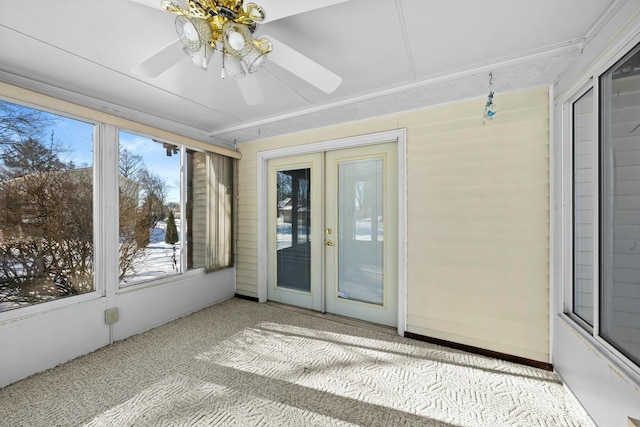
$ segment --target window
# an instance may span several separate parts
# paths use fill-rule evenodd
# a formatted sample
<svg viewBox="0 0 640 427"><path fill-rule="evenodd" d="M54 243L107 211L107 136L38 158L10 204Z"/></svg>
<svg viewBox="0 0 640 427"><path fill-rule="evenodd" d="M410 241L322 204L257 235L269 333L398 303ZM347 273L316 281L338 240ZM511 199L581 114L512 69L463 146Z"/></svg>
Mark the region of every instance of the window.
<svg viewBox="0 0 640 427"><path fill-rule="evenodd" d="M233 205L233 158L212 151L227 152L193 141L198 148L123 132L112 123L97 121L88 122L68 117L63 113L38 109L0 99L0 319L9 319L82 301L100 298L128 285L199 271L194 276L230 267L233 263L232 209ZM61 105L42 99L52 109ZM97 116L87 109L88 118Z"/></svg>
<svg viewBox="0 0 640 427"><path fill-rule="evenodd" d="M158 141L121 131L119 141L119 245L120 285L124 286L200 268L211 271L231 266L231 253L232 159L216 154L198 151L168 142Z"/></svg>
<svg viewBox="0 0 640 427"><path fill-rule="evenodd" d="M93 125L61 116L6 102L0 100L0 312L94 291L93 190Z"/></svg>
<svg viewBox="0 0 640 427"><path fill-rule="evenodd" d="M601 131L600 154L600 335L615 348L640 366L640 47L639 46L600 77L600 115Z"/></svg>
<svg viewBox="0 0 640 427"><path fill-rule="evenodd" d="M311 288L311 188L311 169L306 167L301 169L285 169L277 171L277 283L279 287L309 292Z"/></svg>
<svg viewBox="0 0 640 427"><path fill-rule="evenodd" d="M594 268L594 226L595 200L597 188L596 159L596 148L594 132L595 118L593 89L591 89L573 104L573 172L574 176L573 195L574 238L573 295L573 313L593 328Z"/></svg>
<svg viewBox="0 0 640 427"><path fill-rule="evenodd" d="M640 367L640 44L598 78L598 90L591 89L573 103L572 113L573 133L573 277L571 315L580 318L579 322L599 341L609 347L610 351ZM594 111L594 105L598 105L598 111ZM599 124L599 135L595 132Z"/></svg>

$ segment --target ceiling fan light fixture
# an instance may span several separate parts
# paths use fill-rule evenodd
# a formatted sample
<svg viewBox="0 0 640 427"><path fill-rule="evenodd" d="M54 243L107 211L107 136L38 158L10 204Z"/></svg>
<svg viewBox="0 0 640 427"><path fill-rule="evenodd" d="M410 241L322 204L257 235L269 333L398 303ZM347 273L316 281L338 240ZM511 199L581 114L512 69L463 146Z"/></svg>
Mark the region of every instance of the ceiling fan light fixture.
<svg viewBox="0 0 640 427"><path fill-rule="evenodd" d="M241 51L245 45L245 41L241 34L232 28L230 28L227 33L227 39L230 47L237 51Z"/></svg>
<svg viewBox="0 0 640 427"><path fill-rule="evenodd" d="M259 52L255 55L251 54L251 53L247 55L243 58L243 62L247 68L248 73L255 73L258 69L262 67L266 60L266 54L265 54Z"/></svg>
<svg viewBox="0 0 640 427"><path fill-rule="evenodd" d="M184 25L182 29L184 35L190 40L188 41L192 41L196 42L200 40L199 36L195 27L191 22L187 21Z"/></svg>
<svg viewBox="0 0 640 427"><path fill-rule="evenodd" d="M267 58L267 54L272 50L271 42L267 39L262 39L258 40L254 40L252 44L251 48L247 53L242 59L249 73L254 73L263 65Z"/></svg>
<svg viewBox="0 0 640 427"><path fill-rule="evenodd" d="M221 76L224 79L237 79L245 76L246 74L243 68L241 59L234 55L229 54L228 52L223 52L223 66Z"/></svg>
<svg viewBox="0 0 640 427"><path fill-rule="evenodd" d="M161 0L162 9L178 16L176 20L176 29L184 46L185 53L200 67L206 70L209 62L216 49L220 50L222 55L221 78L226 79L237 79L243 76L241 87L242 95L250 106L264 101L257 84L257 80L252 74L263 66L268 56L277 64L326 93L331 93L341 84L341 78L312 60L284 44L272 38L253 38L259 23L266 20L265 9L254 3L246 3L242 0ZM348 0L291 0L291 4L278 6L279 1L272 1L268 4L276 10L269 19L274 20L333 4L340 3ZM144 64L148 74L158 75L157 69L166 65L163 61L147 60ZM162 50L167 52L167 58L174 51L173 43Z"/></svg>
<svg viewBox="0 0 640 427"><path fill-rule="evenodd" d="M208 69L208 65L215 51L216 50L207 43L204 43L199 51L195 52L191 51L185 47L184 50L187 55L191 58L194 63L201 68L206 71Z"/></svg>
<svg viewBox="0 0 640 427"><path fill-rule="evenodd" d="M184 15L177 15L175 22L176 31L185 48L192 52L197 52L201 50L202 46L207 44L212 35L212 30L207 21L201 18L190 18Z"/></svg>
<svg viewBox="0 0 640 427"><path fill-rule="evenodd" d="M178 14L187 15L188 11L183 8L182 5L173 2L169 0L163 0L160 4L162 8L163 9L171 13Z"/></svg>
<svg viewBox="0 0 640 427"><path fill-rule="evenodd" d="M253 37L246 25L237 23L232 21L227 21L224 25L222 30L223 34L223 43L226 51L231 54L239 57L243 57L248 53L251 48L251 45L253 41Z"/></svg>
<svg viewBox="0 0 640 427"><path fill-rule="evenodd" d="M248 19L255 22L262 22L265 18L265 14L264 9L260 6L254 3L248 3L243 6L245 15Z"/></svg>
<svg viewBox="0 0 640 427"><path fill-rule="evenodd" d="M201 43L194 26L190 21L189 18L183 15L177 15L175 22L176 32L184 46L184 49L192 52L196 52L201 48ZM194 38L192 37L195 32L196 37Z"/></svg>
<svg viewBox="0 0 640 427"><path fill-rule="evenodd" d="M220 43L223 54L223 66L221 74L223 78L235 78L246 75L246 71L253 73L264 63L266 56L272 49L272 43L267 38L255 39L252 34L257 27L257 23L265 19L265 12L262 7L254 3L243 4L243 0L188 0L188 11L180 5L169 0L161 1L162 9L177 15L175 23L176 30L184 46L184 50L198 66L206 70L214 50Z"/></svg>

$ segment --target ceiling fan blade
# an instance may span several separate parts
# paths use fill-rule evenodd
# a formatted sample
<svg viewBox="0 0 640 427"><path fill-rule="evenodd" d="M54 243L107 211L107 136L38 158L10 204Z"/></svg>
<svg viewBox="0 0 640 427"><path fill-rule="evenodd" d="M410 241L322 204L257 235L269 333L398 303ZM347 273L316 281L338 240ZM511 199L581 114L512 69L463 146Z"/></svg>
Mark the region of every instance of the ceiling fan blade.
<svg viewBox="0 0 640 427"><path fill-rule="evenodd" d="M237 79L238 85L244 99L247 105L258 105L264 103L265 99L260 86L254 74L246 74L244 77Z"/></svg>
<svg viewBox="0 0 640 427"><path fill-rule="evenodd" d="M136 74L151 78L156 77L187 56L183 52L181 40L177 39L157 52L140 64L134 67L132 71Z"/></svg>
<svg viewBox="0 0 640 427"><path fill-rule="evenodd" d="M265 23L309 11L344 2L348 0L273 0L255 0L265 11L265 18L261 23ZM146 0L133 0L136 1L143 2Z"/></svg>
<svg viewBox="0 0 640 427"><path fill-rule="evenodd" d="M268 55L269 60L294 74L326 93L329 94L335 91L341 84L342 78L304 55L281 42L271 36L266 36L272 43L273 49Z"/></svg>
<svg viewBox="0 0 640 427"><path fill-rule="evenodd" d="M161 5L161 0L130 0L130 1L144 5L150 7L162 10Z"/></svg>

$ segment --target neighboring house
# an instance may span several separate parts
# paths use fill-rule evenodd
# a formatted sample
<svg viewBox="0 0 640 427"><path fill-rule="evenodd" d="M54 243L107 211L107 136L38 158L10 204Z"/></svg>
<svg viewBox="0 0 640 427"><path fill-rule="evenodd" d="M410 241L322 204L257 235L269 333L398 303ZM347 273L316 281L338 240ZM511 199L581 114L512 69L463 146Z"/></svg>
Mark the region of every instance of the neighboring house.
<svg viewBox="0 0 640 427"><path fill-rule="evenodd" d="M257 302L273 300L390 325L402 335L555 370L593 419L601 425L625 425L628 416L640 419L640 191L639 81L640 1L634 0L610 1L605 11L594 19L574 56L568 59L561 45L524 53L519 59L507 58L409 87L403 92L385 91L380 106L373 95L337 103L324 112L328 122L313 123L319 112L311 110L305 128L289 127L288 116L278 122L228 130L245 138L227 146L207 143L218 137L176 125L173 133L123 118L118 105L112 107L114 115L39 94L43 92L74 100L66 91L8 76L0 87L0 96L85 117L100 125L99 181L96 202L99 228L96 293L69 302L57 301L0 316L0 343L20 342L20 346L0 346L0 386L236 295ZM197 164L203 195L196 213L225 212L216 223L205 219L195 245L208 254L216 248L205 247L219 230L230 230L229 217L233 216L233 268L205 269L123 291L118 285L115 255L117 244L117 149L119 128L177 143L173 147L209 150L234 161L234 189L213 186L207 160ZM309 281L301 287L276 286L279 260L276 224L290 222L296 211L312 228L294 266ZM310 207L298 210L288 198L278 204L275 173L306 169L312 172ZM493 67L505 70L504 90L495 93L498 114L492 122L483 124L482 113L487 98L475 89ZM509 38L495 21L485 34L471 34L467 37ZM226 193L233 205L211 206L209 192ZM162 126L174 110L158 108L158 116L147 122ZM118 309L121 320L105 326L106 309ZM351 122L331 121L348 109L358 110ZM353 278L367 276L371 287L363 292ZM368 188L369 203L360 200L362 188Z"/></svg>

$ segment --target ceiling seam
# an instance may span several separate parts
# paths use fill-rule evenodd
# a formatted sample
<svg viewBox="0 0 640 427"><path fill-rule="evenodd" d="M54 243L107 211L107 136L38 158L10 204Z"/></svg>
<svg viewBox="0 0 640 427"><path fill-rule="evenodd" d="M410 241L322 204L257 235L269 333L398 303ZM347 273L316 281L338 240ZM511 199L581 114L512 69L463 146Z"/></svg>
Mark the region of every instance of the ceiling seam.
<svg viewBox="0 0 640 427"><path fill-rule="evenodd" d="M404 40L404 44L410 68L412 73L413 79L417 79L417 74L413 57L410 45L410 40L408 36L406 22L404 16L404 12L402 6L401 0L396 0L396 6L401 27L402 31L402 35Z"/></svg>
<svg viewBox="0 0 640 427"><path fill-rule="evenodd" d="M581 47L583 40L572 40L555 46L551 46L543 49L526 52L521 56L507 57L472 65L472 66L440 73L421 80L416 79L411 83L385 89L359 96L345 99L303 110L295 111L277 116L212 131L208 136L213 137L256 127L276 121L283 120L331 109L346 105L350 105L400 92L404 92L463 77L481 73L488 73L496 69L514 66L556 56L570 53Z"/></svg>

